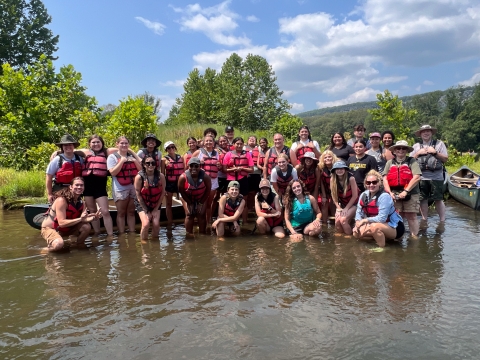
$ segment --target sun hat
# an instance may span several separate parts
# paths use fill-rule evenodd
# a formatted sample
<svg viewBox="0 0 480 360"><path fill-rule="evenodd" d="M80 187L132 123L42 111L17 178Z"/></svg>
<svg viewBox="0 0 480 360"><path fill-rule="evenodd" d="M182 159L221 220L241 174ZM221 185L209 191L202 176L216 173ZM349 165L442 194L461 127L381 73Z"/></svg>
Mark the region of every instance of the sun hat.
<svg viewBox="0 0 480 360"><path fill-rule="evenodd" d="M271 186L270 181L268 179L264 179L260 181L259 186L260 189L266 187L270 188Z"/></svg>
<svg viewBox="0 0 480 360"><path fill-rule="evenodd" d="M174 145L176 147L174 142L170 141L167 141L164 145L164 150L167 150L168 147L172 145Z"/></svg>
<svg viewBox="0 0 480 360"><path fill-rule="evenodd" d="M425 130L430 130L432 131L432 135L436 133L437 131L437 129L432 127L429 125L423 125L414 133L416 136L420 136L421 132Z"/></svg>
<svg viewBox="0 0 480 360"><path fill-rule="evenodd" d="M374 132L370 134L369 137L369 138L376 137L381 138L381 134L378 132Z"/></svg>
<svg viewBox="0 0 480 360"><path fill-rule="evenodd" d="M148 139L154 139L156 142L156 147L159 147L162 143L156 136L155 134L149 133L148 133L142 141L141 143L144 147L148 147L146 146Z"/></svg>
<svg viewBox="0 0 480 360"><path fill-rule="evenodd" d="M73 144L75 148L79 146L80 145L78 141L74 139L72 135L68 134L64 134L66 135L63 135L58 143L56 143L54 144L60 147L61 147L61 145L69 144Z"/></svg>
<svg viewBox="0 0 480 360"><path fill-rule="evenodd" d="M230 187L235 187L239 189L240 189L240 185L238 181L230 181L227 187L227 189L232 188Z"/></svg>
<svg viewBox="0 0 480 360"><path fill-rule="evenodd" d="M188 161L188 165L195 164L196 164L200 165L201 163L199 158L197 157L193 157Z"/></svg>
<svg viewBox="0 0 480 360"><path fill-rule="evenodd" d="M407 141L403 140L400 140L396 142L395 145L390 146L389 150L393 153L395 151L397 147L405 147L407 148L407 152L409 152L413 151L413 147L409 146Z"/></svg>
<svg viewBox="0 0 480 360"><path fill-rule="evenodd" d="M309 151L305 153L304 154L302 160L308 158L309 158L317 162L318 164L319 160L319 159L316 158L314 153L310 151Z"/></svg>
<svg viewBox="0 0 480 360"><path fill-rule="evenodd" d="M347 169L349 168L344 161L338 161L334 163L331 169L331 171L338 169L343 169L341 168Z"/></svg>

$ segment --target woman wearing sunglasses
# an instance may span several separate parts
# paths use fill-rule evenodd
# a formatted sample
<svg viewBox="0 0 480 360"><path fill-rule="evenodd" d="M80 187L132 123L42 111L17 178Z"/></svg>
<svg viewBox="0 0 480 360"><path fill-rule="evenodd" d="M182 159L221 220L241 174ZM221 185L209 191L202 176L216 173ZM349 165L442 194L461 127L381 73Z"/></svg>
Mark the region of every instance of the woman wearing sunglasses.
<svg viewBox="0 0 480 360"><path fill-rule="evenodd" d="M189 161L187 170L179 177L178 184L178 188L182 197L185 202L186 206L185 226L187 234L193 234L194 219L197 218L200 233L205 234L206 232L206 207L204 205L210 195L211 187L211 179L204 170L200 168L201 163L198 157L192 157Z"/></svg>
<svg viewBox="0 0 480 360"><path fill-rule="evenodd" d="M386 163L383 175L384 185L385 191L391 195L395 203L395 207L399 212L402 217L407 219L411 236L415 239L417 238L419 227L417 216L420 206L420 195L419 184L422 172L418 163L414 157L406 156L414 149L406 141L400 140L394 145L390 147L390 151L394 154L395 158Z"/></svg>
<svg viewBox="0 0 480 360"><path fill-rule="evenodd" d="M354 237L358 239L363 238L373 238L380 247L384 247L386 240L390 240L397 239L403 236L405 230L402 217L397 212L392 198L389 193L385 192L382 185L382 177L376 170L371 170L367 175L364 182L366 189L361 195L357 207L355 219L356 221L353 230Z"/></svg>
<svg viewBox="0 0 480 360"><path fill-rule="evenodd" d="M160 209L165 193L166 184L164 175L160 173L157 166L157 162L154 156L150 155L146 155L142 160L142 170L136 175L134 184L136 193L135 206L141 220L142 225L140 235L142 241L148 240L148 232L151 223L152 225L152 239L158 239L160 227Z"/></svg>
<svg viewBox="0 0 480 360"><path fill-rule="evenodd" d="M168 224L171 224L173 220L172 205L173 201L172 199L174 194L176 193L179 199L178 181L179 177L185 170L185 165L183 157L176 153L177 149L175 144L171 141L167 141L164 146L164 148L168 153L162 158L161 171L165 176L166 182L166 212Z"/></svg>

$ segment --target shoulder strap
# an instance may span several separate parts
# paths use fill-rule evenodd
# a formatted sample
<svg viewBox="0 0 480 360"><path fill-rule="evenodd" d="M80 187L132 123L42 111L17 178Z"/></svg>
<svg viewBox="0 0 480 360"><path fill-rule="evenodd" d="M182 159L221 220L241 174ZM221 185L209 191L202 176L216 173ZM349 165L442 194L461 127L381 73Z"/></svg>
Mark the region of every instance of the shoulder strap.
<svg viewBox="0 0 480 360"><path fill-rule="evenodd" d="M205 148L200 148L200 152L204 154L206 157L210 157L208 153ZM213 156L213 151L212 154Z"/></svg>

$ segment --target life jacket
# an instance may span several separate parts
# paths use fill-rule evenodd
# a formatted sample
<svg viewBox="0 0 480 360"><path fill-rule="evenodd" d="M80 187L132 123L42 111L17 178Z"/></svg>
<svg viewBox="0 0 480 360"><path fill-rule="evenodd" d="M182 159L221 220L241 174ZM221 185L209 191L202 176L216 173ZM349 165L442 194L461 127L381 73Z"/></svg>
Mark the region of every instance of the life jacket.
<svg viewBox="0 0 480 360"><path fill-rule="evenodd" d="M175 153L176 158L174 159L169 156L170 155L165 155L165 157L169 162L169 163L165 168L166 181L170 182L174 182L176 183L181 174L185 172L185 168L182 157L180 155L176 154Z"/></svg>
<svg viewBox="0 0 480 360"><path fill-rule="evenodd" d="M161 185L160 181L160 177L155 173L153 181L151 183L146 174L143 170L138 173L141 177L143 181L143 186L140 192L142 198L148 208L153 209L157 204L161 196L163 191L163 187ZM160 182L160 187L159 185Z"/></svg>
<svg viewBox="0 0 480 360"><path fill-rule="evenodd" d="M287 171L285 175L282 172L282 171L279 166L275 166L277 177L277 185L279 189L279 192L282 196L285 192L286 188L287 188L289 183L293 178L292 174L293 168L292 164L287 164Z"/></svg>
<svg viewBox="0 0 480 360"><path fill-rule="evenodd" d="M208 153L206 149L202 148L200 150L202 154L202 158L204 162L201 167L204 169L207 174L208 175L213 179L217 178L219 169L217 164L219 160L219 155L215 149L212 150L212 152L211 157Z"/></svg>
<svg viewBox="0 0 480 360"><path fill-rule="evenodd" d="M257 193L257 200L261 203L266 202L271 208L275 209L275 194L271 191L265 200L261 193ZM270 227L271 229L277 226L281 226L283 222L283 216L279 216L278 218L269 217L265 219ZM262 209L261 207L260 211L267 214L269 213L268 209Z"/></svg>
<svg viewBox="0 0 480 360"><path fill-rule="evenodd" d="M239 194L235 200L234 200L230 197L227 194L227 200L224 207L224 214L228 217L233 216L240 205L243 199L243 195Z"/></svg>
<svg viewBox="0 0 480 360"><path fill-rule="evenodd" d="M443 169L443 163L434 156L435 155L429 154L423 154L425 155L420 155L417 157L417 161L421 170L424 171L428 170L429 171L434 171L438 170ZM437 143L436 139L432 141L431 145L434 149ZM420 144L420 148L424 148L423 144Z"/></svg>
<svg viewBox="0 0 480 360"><path fill-rule="evenodd" d="M327 197L331 197L331 190L330 185L331 175L331 171L326 167L324 167L322 172L321 173L321 182L323 183Z"/></svg>
<svg viewBox="0 0 480 360"><path fill-rule="evenodd" d="M138 170L134 162L130 161L128 161L123 163L121 170L117 173L116 177L119 184L123 186L127 186L133 184L135 176L138 174ZM119 159L121 158L120 154L116 153L113 154ZM127 158L129 157L131 156L127 156Z"/></svg>
<svg viewBox="0 0 480 360"><path fill-rule="evenodd" d="M186 153L187 156L186 159L185 163L187 166L189 161L192 157L193 153L189 150Z"/></svg>
<svg viewBox="0 0 480 360"><path fill-rule="evenodd" d="M66 219L71 220L76 219L80 217L82 213L84 208L84 204L83 201L79 200L76 204L69 202L66 211ZM61 232L66 232L72 229L70 228L72 227L60 227L57 217L55 216L53 220L53 228L58 231Z"/></svg>
<svg viewBox="0 0 480 360"><path fill-rule="evenodd" d="M82 176L85 177L91 175L102 177L106 177L108 174L107 163L107 159L103 150L97 153L90 149L90 153L86 155L84 165L83 164Z"/></svg>
<svg viewBox="0 0 480 360"><path fill-rule="evenodd" d="M160 161L158 148L154 148L154 151L151 153L148 152L147 148L143 148L139 150L142 151L144 155L144 157L148 155L153 157L154 158L156 163L156 167L157 169L160 168Z"/></svg>
<svg viewBox="0 0 480 360"><path fill-rule="evenodd" d="M229 147L230 151L235 151L236 149L236 148L235 144L230 144L229 142Z"/></svg>
<svg viewBox="0 0 480 360"><path fill-rule="evenodd" d="M273 168L277 165L278 161L278 154L275 147L271 147L268 152L267 165L267 171L268 175L270 175ZM280 153L283 153L287 155L289 163L290 161L290 149L286 146L284 146L281 151Z"/></svg>
<svg viewBox="0 0 480 360"><path fill-rule="evenodd" d="M225 150L219 147L217 147L217 151L219 155L219 160L221 164L223 164L223 160L225 156L228 151Z"/></svg>
<svg viewBox="0 0 480 360"><path fill-rule="evenodd" d="M247 152L245 150L241 150L243 151L239 154L235 151L231 151L231 157L229 162L228 167L249 167L249 163L247 155L246 156ZM248 176L248 174L246 171L242 171L239 173L235 173L235 178L237 178L239 174L243 177Z"/></svg>
<svg viewBox="0 0 480 360"><path fill-rule="evenodd" d="M300 162L304 156L305 153L308 152L313 152L313 148L312 147L303 145L300 141L297 141L297 147L295 151L296 157L297 157L297 161ZM300 145L301 143L303 146L299 148L298 146Z"/></svg>
<svg viewBox="0 0 480 360"><path fill-rule="evenodd" d="M306 167L303 167L302 172L301 170L298 174L299 179L303 181L305 185L307 191L312 195L315 190L316 179L316 175L315 173L316 167L312 165L311 171L307 173L306 171Z"/></svg>
<svg viewBox="0 0 480 360"><path fill-rule="evenodd" d="M186 170L183 175L186 179L185 184L185 190L193 202L197 202L203 198L206 190L207 190L204 180L205 171L200 169L197 182L195 182L189 170Z"/></svg>
<svg viewBox="0 0 480 360"><path fill-rule="evenodd" d="M266 154L260 149L262 148L258 148L259 156L257 165L264 166L265 162L265 158Z"/></svg>
<svg viewBox="0 0 480 360"><path fill-rule="evenodd" d="M387 180L389 185L392 189L399 188L406 188L409 183L413 177L413 174L410 168L411 157L407 157L405 163L399 164L394 157L392 161L392 165L387 176Z"/></svg>
<svg viewBox="0 0 480 360"><path fill-rule="evenodd" d="M383 189L382 189L377 192L373 198L368 198L366 191L361 197L359 203L366 217L372 217L377 216L379 212L379 208L377 204L380 195L384 193ZM397 210L395 210L390 214L389 214L386 221L388 223L390 220L390 216Z"/></svg>
<svg viewBox="0 0 480 360"><path fill-rule="evenodd" d="M248 150L250 153L252 157L254 164L254 166L257 166L259 153L259 150L258 146L256 146L252 149Z"/></svg>
<svg viewBox="0 0 480 360"><path fill-rule="evenodd" d="M59 154L58 170L56 171L54 182L58 185L69 185L74 178L82 175L82 165L80 157L76 154L74 154L74 158L71 160L67 159L63 154Z"/></svg>
<svg viewBox="0 0 480 360"><path fill-rule="evenodd" d="M350 201L353 195L352 189L350 183L350 178L354 175L347 173L348 179L347 183L348 183L346 192L344 195L344 190L342 186L338 183L338 191L337 189L338 196L338 200L341 205L346 206ZM358 200L358 195L356 200L355 198L355 200L354 204L357 204Z"/></svg>

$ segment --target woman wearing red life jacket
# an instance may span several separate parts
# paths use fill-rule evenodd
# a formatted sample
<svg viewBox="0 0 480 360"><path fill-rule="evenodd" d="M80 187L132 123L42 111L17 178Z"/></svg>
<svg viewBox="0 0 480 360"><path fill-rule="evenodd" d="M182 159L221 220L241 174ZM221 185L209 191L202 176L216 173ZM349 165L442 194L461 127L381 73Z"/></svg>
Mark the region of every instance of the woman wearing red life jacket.
<svg viewBox="0 0 480 360"><path fill-rule="evenodd" d="M223 194L228 191L227 190L228 181L227 179L227 175L223 170L223 161L224 157L230 150L230 145L229 147L227 136L223 135L219 137L218 141L218 145L216 149L219 153L220 161L222 164L222 166L218 174L219 182L219 186L216 199L217 199Z"/></svg>
<svg viewBox="0 0 480 360"><path fill-rule="evenodd" d="M298 178L303 181L308 192L316 199L318 199L319 190L320 184L320 170L317 165L318 165L319 161L315 156L314 152L306 152L299 163L296 167Z"/></svg>
<svg viewBox="0 0 480 360"><path fill-rule="evenodd" d="M247 197L249 190L248 175L254 171L253 166L253 161L250 152L243 150L244 144L243 138L237 137L232 141L235 146L235 150L228 152L223 159L223 170L227 175L227 180L232 181L234 180L239 182L240 186L240 192L242 196ZM247 222L248 209L246 206L242 216L244 224Z"/></svg>
<svg viewBox="0 0 480 360"><path fill-rule="evenodd" d="M219 204L218 217L216 221L212 224L212 228L216 230L217 237L222 237L225 233L225 227L228 228L229 233L236 235L240 235L241 229L238 222L245 208L245 201L240 193L240 185L238 181L230 181L227 188L227 193L220 197Z"/></svg>
<svg viewBox="0 0 480 360"><path fill-rule="evenodd" d="M319 206L321 206L322 212L322 218L326 220L330 218L330 216L335 217L336 207L332 200L330 184L331 175L331 171L333 164L339 160L334 153L330 150L325 150L322 154L319 161L320 179L320 191L318 199Z"/></svg>
<svg viewBox="0 0 480 360"><path fill-rule="evenodd" d="M178 181L181 175L185 172L186 168L184 160L185 158L176 153L177 149L173 141L167 141L164 146L164 148L168 153L162 158L161 171L165 175L166 184L166 212L168 224L172 224L173 220L172 203L173 205L173 195L177 194L179 200L185 205L183 201L179 196Z"/></svg>
<svg viewBox="0 0 480 360"><path fill-rule="evenodd" d="M55 193L52 206L50 207L42 224L41 233L42 237L47 241L47 251L58 251L63 249L65 244L63 238L65 236L73 235L77 236L76 241L78 245L82 245L89 234L91 229L90 223L102 217L100 209L93 214L88 214L81 200L84 188L84 182L82 177L77 177L72 180L71 185Z"/></svg>
<svg viewBox="0 0 480 360"><path fill-rule="evenodd" d="M291 162L293 166L299 165L303 157L306 152L313 152L315 156L318 160L321 154L319 145L317 141L311 139L311 135L309 129L307 125L303 125L299 130L297 139L290 148L290 156Z"/></svg>
<svg viewBox="0 0 480 360"><path fill-rule="evenodd" d="M413 147L409 146L406 141L400 139L396 144L391 146L390 150L394 155L394 159L387 161L383 175L384 190L391 195L397 209L402 217L407 219L411 236L416 240L419 229L417 214L420 208L420 195L419 184L422 172L416 159L412 157L407 156L407 153L413 151Z"/></svg>
<svg viewBox="0 0 480 360"><path fill-rule="evenodd" d="M112 189L113 197L117 210L117 217L116 222L119 233L125 232L125 218L130 232L135 232L135 206L134 202L136 195L134 184L135 177L141 168L141 159L133 152L129 151L129 141L126 137L122 136L117 139L116 144L118 151L108 156L107 161L107 167L112 177Z"/></svg>
<svg viewBox="0 0 480 360"><path fill-rule="evenodd" d="M281 154L278 156L277 165L273 169L270 176L270 180L275 191L281 198L285 192L287 187L291 180L297 180L298 178L297 171L292 165L288 163L288 156L285 154Z"/></svg>
<svg viewBox="0 0 480 360"><path fill-rule="evenodd" d="M259 156L259 148L257 142L257 136L253 135L249 137L247 143L244 147L244 150L250 152L253 162L253 172L248 175L248 182L249 192L246 200L248 212L249 211L253 210L255 205L255 197L259 190L259 185L261 178L261 172L257 165Z"/></svg>
<svg viewBox="0 0 480 360"><path fill-rule="evenodd" d="M186 231L188 236L192 236L193 232L194 219L197 218L200 233L205 234L207 222L206 219L206 207L204 205L210 194L211 188L211 179L204 170L200 168L200 160L196 157L192 157L188 164L188 169L180 177L178 181L178 187L185 204L186 213L185 224Z"/></svg>
<svg viewBox="0 0 480 360"><path fill-rule="evenodd" d="M138 213L142 223L142 226L140 236L143 241L147 240L150 224L152 224L152 239L157 241L160 228L160 210L165 192L166 183L164 175L160 173L157 167L156 159L150 155L146 155L142 160L142 169L135 178L135 183L134 183L136 194L135 204L137 213Z"/></svg>
<svg viewBox="0 0 480 360"><path fill-rule="evenodd" d="M257 166L260 171L261 171L261 175L263 175L265 164L265 160L266 154L269 150L268 141L265 137L261 137L259 141L258 154Z"/></svg>
<svg viewBox="0 0 480 360"><path fill-rule="evenodd" d="M351 236L352 232L351 222L355 215L356 207L358 200L358 188L354 177L348 173L348 167L344 161L336 161L332 167L331 172L330 185L332 200L336 207L335 220L335 224L336 230L340 233L344 233Z"/></svg>
<svg viewBox="0 0 480 360"><path fill-rule="evenodd" d="M205 135L203 142L205 147L196 151L193 156L199 158L202 168L211 179L211 189L210 194L207 199L204 205L206 208L206 216L207 224L211 223L212 217L213 207L213 203L216 196L219 185L219 181L218 176L219 171L222 167L220 160L220 156L219 152L215 148L215 138L211 135Z"/></svg>
<svg viewBox="0 0 480 360"><path fill-rule="evenodd" d="M184 161L184 164L188 164L189 161L192 157L194 152L196 152L199 148L197 140L193 137L189 137L186 142L189 149L184 155L183 157Z"/></svg>
<svg viewBox="0 0 480 360"><path fill-rule="evenodd" d="M278 238L285 238L285 232L283 226L283 214L279 198L271 189L271 184L267 179L263 179L259 184L260 190L255 199L255 210L258 217L256 223L257 228L260 234L264 234L273 233Z"/></svg>
<svg viewBox="0 0 480 360"><path fill-rule="evenodd" d="M405 230L402 217L398 213L395 208L393 200L389 193L385 192L382 185L382 177L376 170L371 170L365 178L365 190L360 196L356 211L355 220L355 226L353 229L353 236L358 239L363 238L373 238L380 247L384 247L386 240L398 239L402 237Z"/></svg>

